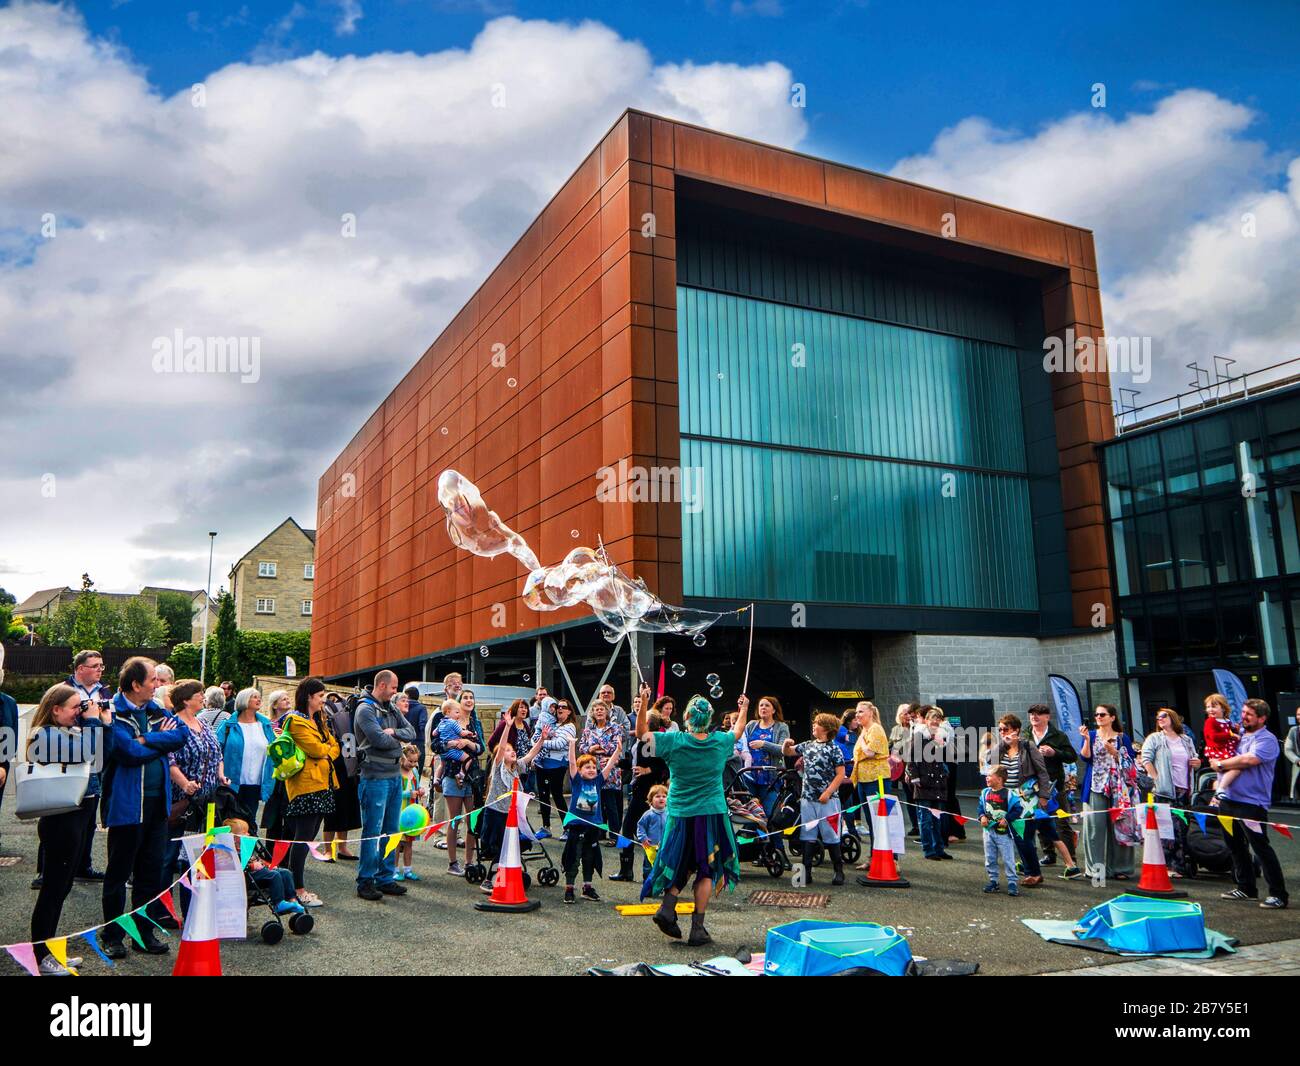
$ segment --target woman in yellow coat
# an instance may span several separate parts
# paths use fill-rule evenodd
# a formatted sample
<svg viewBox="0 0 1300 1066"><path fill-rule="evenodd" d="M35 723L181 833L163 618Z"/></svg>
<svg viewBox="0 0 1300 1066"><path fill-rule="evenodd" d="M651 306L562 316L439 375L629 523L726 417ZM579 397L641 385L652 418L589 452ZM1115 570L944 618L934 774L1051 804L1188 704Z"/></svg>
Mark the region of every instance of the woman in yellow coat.
<svg viewBox="0 0 1300 1066"><path fill-rule="evenodd" d="M326 685L318 677L307 677L299 684L295 696L295 709L284 717L284 728L303 752L304 764L301 771L285 780L288 801L284 817L286 838L298 842L314 841L319 833L324 816L334 811L336 789L340 786L334 774L334 761L340 754L339 742L324 711ZM322 906L320 898L304 887L304 871L308 848L307 843L295 843L290 850L289 868L294 880L298 900L305 908Z"/></svg>

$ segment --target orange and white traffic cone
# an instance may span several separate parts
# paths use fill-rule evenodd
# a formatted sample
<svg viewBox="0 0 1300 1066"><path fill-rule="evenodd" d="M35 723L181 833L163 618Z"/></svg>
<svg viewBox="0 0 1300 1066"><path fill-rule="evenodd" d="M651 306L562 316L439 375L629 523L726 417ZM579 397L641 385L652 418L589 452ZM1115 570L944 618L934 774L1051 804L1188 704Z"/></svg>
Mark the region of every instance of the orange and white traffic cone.
<svg viewBox="0 0 1300 1066"><path fill-rule="evenodd" d="M475 908L482 911L503 912L528 912L538 909L541 905L539 900L528 900L523 883L518 816L518 780L516 779L512 790L501 853L494 879L492 892L488 899L475 902Z"/></svg>
<svg viewBox="0 0 1300 1066"><path fill-rule="evenodd" d="M1138 884L1132 891L1138 895L1163 898L1184 898L1188 893L1174 889L1169 876L1160 837L1155 804L1148 801L1146 805L1146 824L1144 832L1143 859L1142 871Z"/></svg>
<svg viewBox="0 0 1300 1066"><path fill-rule="evenodd" d="M195 865L191 879L191 899L172 976L221 976L222 972L217 931L217 910L214 854L209 846Z"/></svg>
<svg viewBox="0 0 1300 1066"><path fill-rule="evenodd" d="M892 849L888 817L888 806L883 791L876 802L871 804L872 832L872 851L869 869L865 877L860 875L856 880L862 887L910 887L910 882L899 874Z"/></svg>

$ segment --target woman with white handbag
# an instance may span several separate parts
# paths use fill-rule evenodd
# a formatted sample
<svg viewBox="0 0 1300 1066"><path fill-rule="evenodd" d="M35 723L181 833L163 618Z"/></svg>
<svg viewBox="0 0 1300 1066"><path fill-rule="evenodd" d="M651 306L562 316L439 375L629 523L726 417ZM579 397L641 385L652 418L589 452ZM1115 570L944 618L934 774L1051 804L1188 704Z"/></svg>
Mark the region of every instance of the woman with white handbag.
<svg viewBox="0 0 1300 1066"><path fill-rule="evenodd" d="M44 849L43 881L31 918L31 935L41 975L62 975L81 964L81 958L67 958L67 970L49 951L44 941L56 936L62 908L72 886L87 834L94 832L94 813L100 789L99 767L111 741L112 731L104 728L103 717L113 715L96 701L86 701L72 685L59 683L45 692L33 717L25 753L26 762L17 765L18 814L20 818L38 817L38 837Z"/></svg>

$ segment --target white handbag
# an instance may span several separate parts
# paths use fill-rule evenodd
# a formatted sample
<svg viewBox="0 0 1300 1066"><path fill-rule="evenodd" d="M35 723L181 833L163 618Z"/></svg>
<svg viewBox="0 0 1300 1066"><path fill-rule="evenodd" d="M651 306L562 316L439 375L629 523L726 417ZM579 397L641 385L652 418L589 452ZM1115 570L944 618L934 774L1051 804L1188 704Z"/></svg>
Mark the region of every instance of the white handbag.
<svg viewBox="0 0 1300 1066"><path fill-rule="evenodd" d="M88 786L92 766L89 762L71 763L46 763L21 762L14 765L17 802L16 816L21 820L28 821L47 816L71 812L80 808Z"/></svg>

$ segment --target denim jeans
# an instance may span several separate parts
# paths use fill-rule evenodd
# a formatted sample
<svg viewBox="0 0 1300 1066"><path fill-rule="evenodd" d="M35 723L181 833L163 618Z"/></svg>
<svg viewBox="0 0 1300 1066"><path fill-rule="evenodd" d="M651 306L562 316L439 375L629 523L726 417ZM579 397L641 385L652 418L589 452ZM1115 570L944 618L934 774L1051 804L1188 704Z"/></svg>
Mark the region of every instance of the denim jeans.
<svg viewBox="0 0 1300 1066"><path fill-rule="evenodd" d="M935 816L928 807L922 807L918 812L918 819L923 852L926 857L945 854L944 840L940 834L940 819Z"/></svg>
<svg viewBox="0 0 1300 1066"><path fill-rule="evenodd" d="M361 777L358 786L358 797L362 815L362 841L357 881L358 885L368 882L386 883L395 881L396 865L396 850L381 859L379 834L393 834L398 830L401 807L401 783L398 777L376 779Z"/></svg>
<svg viewBox="0 0 1300 1066"><path fill-rule="evenodd" d="M999 858L1005 873L1008 887L1015 888L1019 884L1016 869L1016 857L1017 851L1011 830L1004 834L999 834L987 828L984 833L984 847L985 869L991 884L999 884Z"/></svg>

